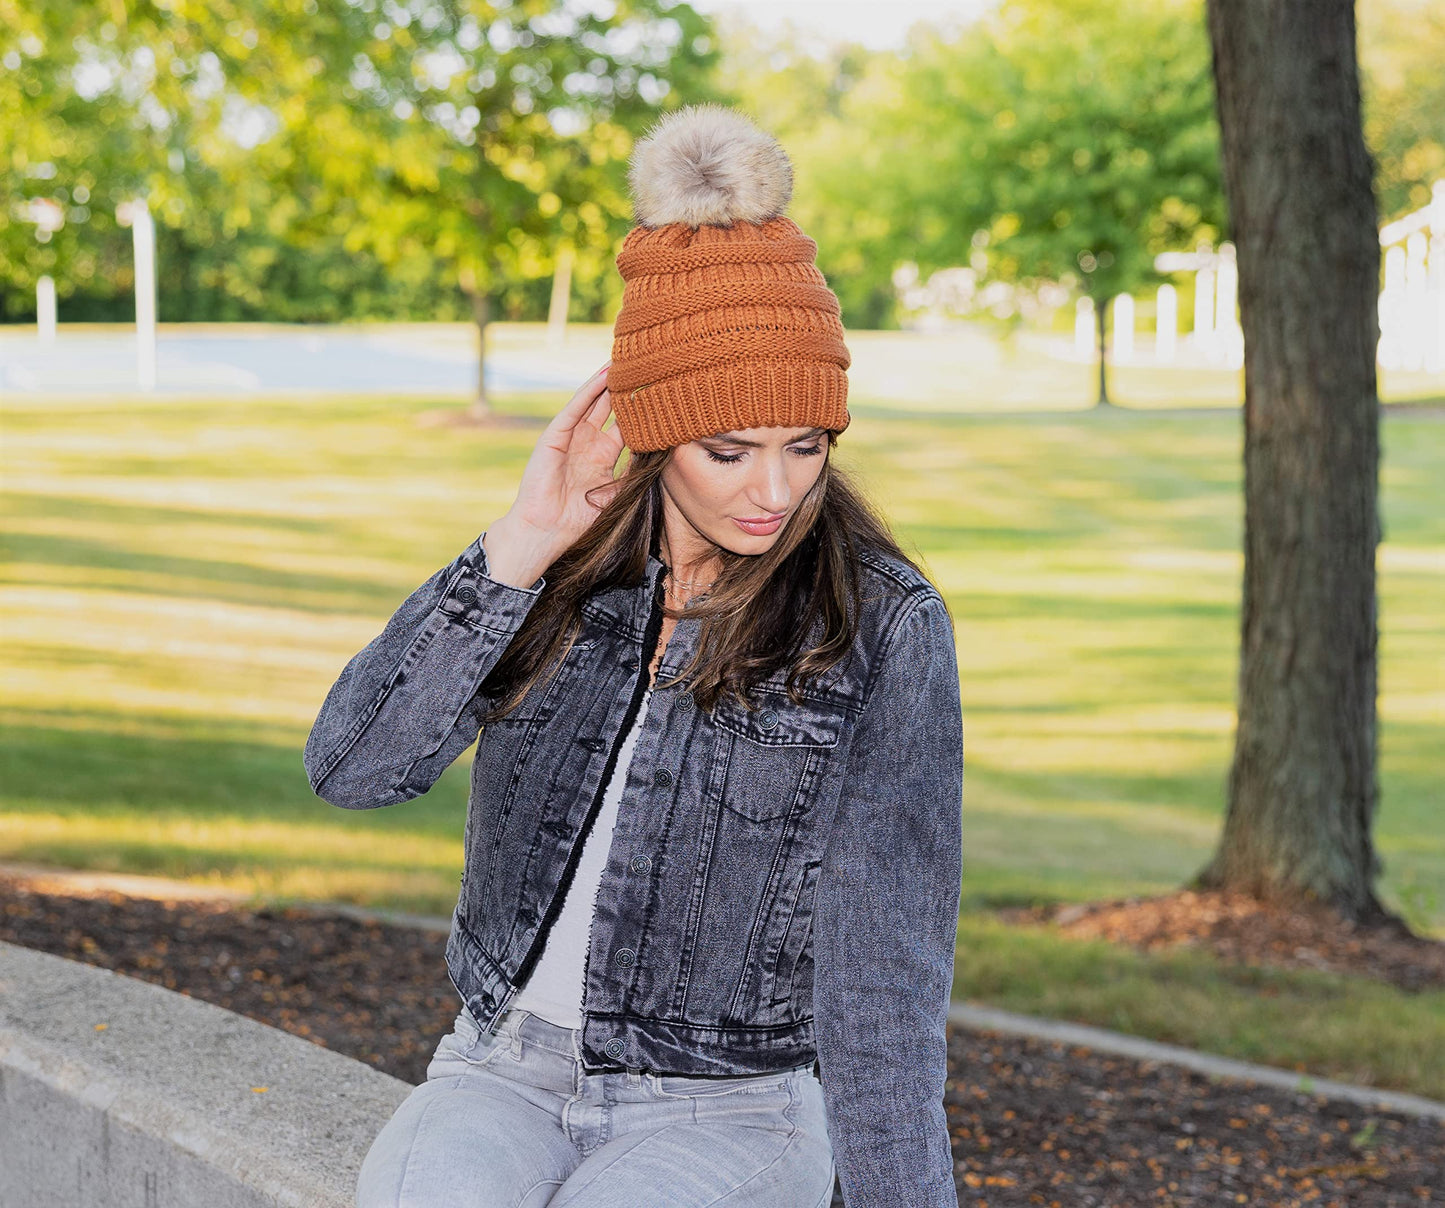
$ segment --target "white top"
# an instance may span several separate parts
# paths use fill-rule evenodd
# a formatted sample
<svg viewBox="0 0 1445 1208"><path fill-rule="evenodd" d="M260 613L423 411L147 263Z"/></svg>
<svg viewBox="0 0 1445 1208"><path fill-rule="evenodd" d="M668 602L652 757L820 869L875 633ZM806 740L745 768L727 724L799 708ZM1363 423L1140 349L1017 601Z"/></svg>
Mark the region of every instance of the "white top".
<svg viewBox="0 0 1445 1208"><path fill-rule="evenodd" d="M597 892L608 855L631 759L652 696L650 687L645 693L634 724L624 740L598 814L585 845L561 911L548 934L544 950L526 982L514 997L511 1007L521 1007L557 1025L575 1029L582 1027L581 1009L584 967Z"/></svg>

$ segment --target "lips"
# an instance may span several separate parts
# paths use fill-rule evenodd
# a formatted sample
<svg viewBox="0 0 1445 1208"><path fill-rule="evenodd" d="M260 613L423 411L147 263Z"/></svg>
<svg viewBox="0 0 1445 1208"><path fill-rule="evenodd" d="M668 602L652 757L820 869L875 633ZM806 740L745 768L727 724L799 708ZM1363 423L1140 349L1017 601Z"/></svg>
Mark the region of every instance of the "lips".
<svg viewBox="0 0 1445 1208"><path fill-rule="evenodd" d="M752 535L767 535L776 531L781 525L786 515L786 511L770 518L754 519L733 518L735 523L744 531Z"/></svg>

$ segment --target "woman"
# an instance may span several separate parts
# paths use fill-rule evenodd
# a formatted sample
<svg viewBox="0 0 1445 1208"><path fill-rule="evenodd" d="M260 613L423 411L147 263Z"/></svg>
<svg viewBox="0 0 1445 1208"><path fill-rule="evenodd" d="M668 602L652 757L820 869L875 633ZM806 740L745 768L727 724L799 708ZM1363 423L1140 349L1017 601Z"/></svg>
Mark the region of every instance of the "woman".
<svg viewBox="0 0 1445 1208"><path fill-rule="evenodd" d="M320 796L346 809L387 806L419 796L474 741L464 872L445 959L463 1005L426 1074L370 1147L356 1188L359 1206L806 1208L829 1204L836 1170L848 1208L957 1205L944 1111L945 1033L961 885L962 720L951 620L940 596L829 456L848 419L841 311L812 261L817 246L787 217L792 171L781 147L734 111L706 105L673 112L636 148L630 169L637 223L617 259L626 284L610 361L550 421L529 458L512 508L409 598L331 688L306 745L307 773Z"/></svg>

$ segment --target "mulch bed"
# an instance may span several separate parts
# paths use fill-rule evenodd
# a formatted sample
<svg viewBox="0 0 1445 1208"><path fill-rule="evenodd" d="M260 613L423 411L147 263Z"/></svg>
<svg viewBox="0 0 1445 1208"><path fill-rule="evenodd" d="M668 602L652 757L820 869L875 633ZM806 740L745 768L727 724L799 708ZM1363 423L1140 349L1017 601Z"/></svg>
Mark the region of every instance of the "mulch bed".
<svg viewBox="0 0 1445 1208"><path fill-rule="evenodd" d="M1401 922L1386 920L1372 926L1357 925L1326 906L1305 907L1263 903L1247 895L1183 890L1166 895L1000 909L994 913L1005 921L1022 924L1048 923L1064 934L1080 938L1099 938L1149 951L1178 945L1204 948L1225 961L1242 965L1317 969L1373 978L1411 993L1445 986L1445 942L1412 934Z"/></svg>
<svg viewBox="0 0 1445 1208"><path fill-rule="evenodd" d="M1216 1081L1175 1067L1100 1054L1088 1048L953 1027L949 1040L950 1076L946 1095L961 1203L971 1208L1040 1205L1052 1208L1248 1205L1391 1206L1445 1204L1445 1124L1247 1083ZM443 965L441 933L296 909L252 910L225 903L152 900L105 892L83 895L39 891L20 880L0 878L0 939L106 967L202 998L351 1056L414 1084L422 1079L434 1045L450 1028L459 1003ZM1132 923L1126 901L1068 916L1063 923L1141 944L1165 931L1163 906L1134 899ZM1199 931L1207 915L1242 948L1258 948L1246 922L1218 904L1195 904ZM1312 947L1319 960L1336 960L1333 947Z"/></svg>

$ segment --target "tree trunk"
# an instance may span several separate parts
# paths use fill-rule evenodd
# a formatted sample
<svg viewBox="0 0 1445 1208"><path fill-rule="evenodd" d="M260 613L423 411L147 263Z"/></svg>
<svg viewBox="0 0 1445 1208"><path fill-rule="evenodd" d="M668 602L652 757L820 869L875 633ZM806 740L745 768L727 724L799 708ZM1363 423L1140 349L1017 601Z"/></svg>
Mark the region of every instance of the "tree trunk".
<svg viewBox="0 0 1445 1208"><path fill-rule="evenodd" d="M1207 0L1222 139L1224 178L1239 266L1239 295L1245 343L1244 460L1244 565L1237 723L1226 820L1219 847L1194 887L1231 889L1286 903L1326 902L1361 922L1386 917L1372 888L1381 866L1370 834L1377 802L1376 583L1379 402L1376 379L1380 253L1369 155L1362 136L1354 14L1351 0Z"/></svg>
<svg viewBox="0 0 1445 1208"><path fill-rule="evenodd" d="M1096 313L1098 317L1099 375L1098 379L1099 391L1096 406L1108 406L1112 403L1108 396L1107 383L1106 334L1108 313L1110 302L1109 297L1105 296L1096 305Z"/></svg>
<svg viewBox="0 0 1445 1208"><path fill-rule="evenodd" d="M485 380L486 354L486 330L490 317L489 297L484 290L474 289L468 291L478 337L478 346L476 392L467 410L468 417L477 420L489 419L494 414L487 395Z"/></svg>

